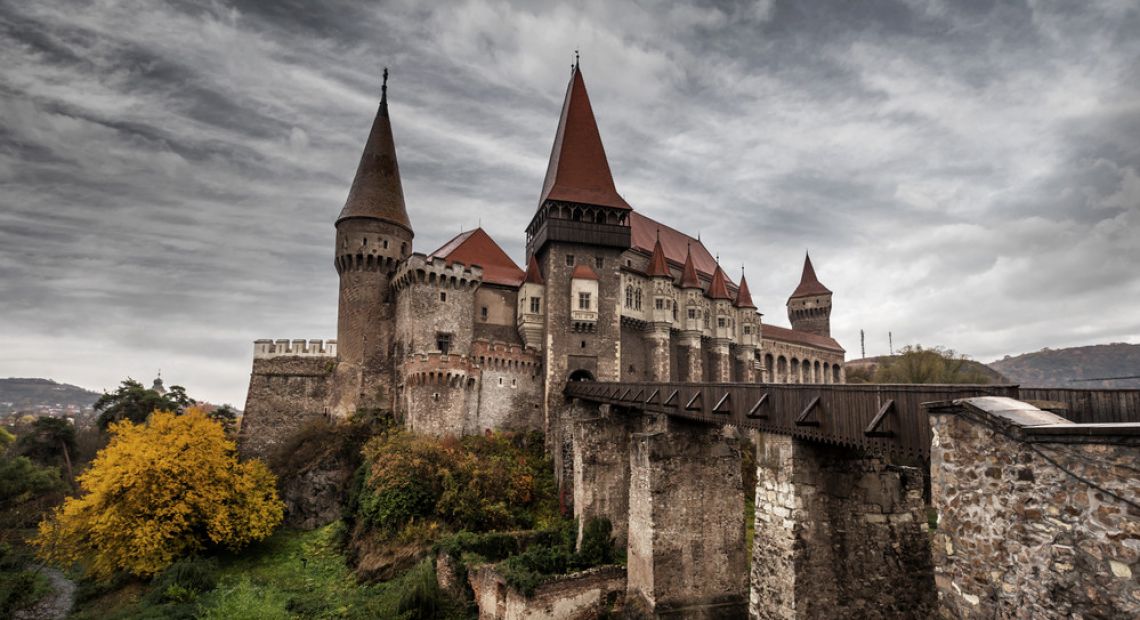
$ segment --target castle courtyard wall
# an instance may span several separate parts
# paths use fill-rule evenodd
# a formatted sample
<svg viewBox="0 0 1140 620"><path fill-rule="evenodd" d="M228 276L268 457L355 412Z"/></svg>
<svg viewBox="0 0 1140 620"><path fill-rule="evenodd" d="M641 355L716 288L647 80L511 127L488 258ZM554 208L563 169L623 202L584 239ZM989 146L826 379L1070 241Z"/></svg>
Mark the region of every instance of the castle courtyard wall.
<svg viewBox="0 0 1140 620"><path fill-rule="evenodd" d="M244 457L268 458L274 450L312 419L327 415L331 384L336 362L334 357L288 355L254 359L238 442L240 454Z"/></svg>

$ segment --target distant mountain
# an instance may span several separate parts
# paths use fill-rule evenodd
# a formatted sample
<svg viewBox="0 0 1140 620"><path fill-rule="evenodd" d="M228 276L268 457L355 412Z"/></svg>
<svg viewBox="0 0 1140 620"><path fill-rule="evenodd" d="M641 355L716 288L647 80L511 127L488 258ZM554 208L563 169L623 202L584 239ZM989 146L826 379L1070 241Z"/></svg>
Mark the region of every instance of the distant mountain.
<svg viewBox="0 0 1140 620"><path fill-rule="evenodd" d="M1046 348L1036 352L1015 356L1009 356L988 365L1023 386L1038 387L1095 388L1140 388L1140 379L1083 381L1072 380L1140 375L1140 344L1115 343L1059 349Z"/></svg>
<svg viewBox="0 0 1140 620"><path fill-rule="evenodd" d="M81 387L38 378L0 378L0 416L21 412L32 412L40 414L66 415L74 417L91 414L93 404L102 394Z"/></svg>

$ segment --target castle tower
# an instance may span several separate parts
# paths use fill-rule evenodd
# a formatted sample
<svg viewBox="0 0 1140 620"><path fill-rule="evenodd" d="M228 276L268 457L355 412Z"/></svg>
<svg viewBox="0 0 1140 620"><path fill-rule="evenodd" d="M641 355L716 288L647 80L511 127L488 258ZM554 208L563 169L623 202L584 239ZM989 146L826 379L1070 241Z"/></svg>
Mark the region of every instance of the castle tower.
<svg viewBox="0 0 1140 620"><path fill-rule="evenodd" d="M707 306L702 286L698 277L690 246L687 250L686 257L680 280L681 296L680 303L684 305L685 314L681 317L682 325L679 343L684 360L679 363L679 380L687 382L698 382L703 380L703 356L701 346L701 339L707 316Z"/></svg>
<svg viewBox="0 0 1140 620"><path fill-rule="evenodd" d="M736 335L737 351L737 380L744 383L754 383L757 377L755 359L756 350L760 342L761 316L754 303L745 277L742 270L742 275L736 298L733 303L737 313L737 331Z"/></svg>
<svg viewBox="0 0 1140 620"><path fill-rule="evenodd" d="M713 319L711 323L712 333L710 348L712 366L709 373L712 381L721 382L731 382L731 368L730 347L735 334L736 324L736 313L733 308L733 298L729 292L727 278L719 264L714 272L707 295L711 302Z"/></svg>
<svg viewBox="0 0 1140 620"><path fill-rule="evenodd" d="M788 316L793 330L811 333L830 338L830 315L832 307L832 292L818 281L809 255L805 254L805 261L800 283L787 301Z"/></svg>
<svg viewBox="0 0 1140 620"><path fill-rule="evenodd" d="M620 285L619 265L622 252L631 247L630 205L617 193L580 68L576 62L570 77L537 210L527 228L527 258L534 258L545 280L544 355L544 424L560 483L567 484L570 462L570 432L566 413L567 405L562 393L567 381L580 379L619 380L621 371L619 295Z"/></svg>
<svg viewBox="0 0 1140 620"><path fill-rule="evenodd" d="M399 262L411 253L413 233L405 206L386 96L387 69L385 69L381 100L346 202L336 222L335 265L340 278L337 340L338 362L331 405L335 415L346 416L359 407L373 407L389 410L393 408L394 306L390 288L390 279Z"/></svg>
<svg viewBox="0 0 1140 620"><path fill-rule="evenodd" d="M660 231L657 236L646 274L651 280L653 303L651 310L652 319L649 323L647 331L648 358L648 367L650 371L650 380L663 382L670 381L671 359L670 334L676 311L674 304L674 283L660 239Z"/></svg>

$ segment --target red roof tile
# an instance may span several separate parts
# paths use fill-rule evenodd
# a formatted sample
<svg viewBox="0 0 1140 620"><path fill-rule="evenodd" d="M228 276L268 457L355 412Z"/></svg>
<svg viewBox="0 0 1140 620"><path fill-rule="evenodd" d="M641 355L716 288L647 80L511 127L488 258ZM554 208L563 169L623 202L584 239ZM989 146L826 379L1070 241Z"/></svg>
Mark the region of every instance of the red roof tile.
<svg viewBox="0 0 1140 620"><path fill-rule="evenodd" d="M461 233L430 254L429 258L441 258L449 263L456 262L471 266L480 266L483 270L483 282L517 287L523 282L525 274L489 235L481 227L473 230Z"/></svg>
<svg viewBox="0 0 1140 620"><path fill-rule="evenodd" d="M678 266L684 265L687 253L691 251L695 267L698 272L710 279L716 268L716 261L701 241L644 215L637 211L632 211L629 218L631 230L631 247L647 254L651 254L659 238L667 260Z"/></svg>
<svg viewBox="0 0 1140 620"><path fill-rule="evenodd" d="M707 293L708 297L715 300L731 300L732 298L728 290L726 280L726 276L718 264L715 270L710 286Z"/></svg>
<svg viewBox="0 0 1140 620"><path fill-rule="evenodd" d="M586 264L578 264L572 272L572 279L598 280L599 279L595 271Z"/></svg>
<svg viewBox="0 0 1140 620"><path fill-rule="evenodd" d="M687 250L681 277L680 284L680 288L702 288L695 267L691 250Z"/></svg>
<svg viewBox="0 0 1140 620"><path fill-rule="evenodd" d="M734 306L740 308L747 308L756 309L757 307L754 303L749 290L746 279L742 273L742 276Z"/></svg>
<svg viewBox="0 0 1140 620"><path fill-rule="evenodd" d="M405 205L386 97L386 82L384 92L363 151L356 174L344 206L338 217L337 222L348 218L361 217L380 219L400 226L412 232Z"/></svg>
<svg viewBox="0 0 1140 620"><path fill-rule="evenodd" d="M845 351L834 339L828 337L769 324L763 324L762 329L762 337L778 341L826 349L841 353Z"/></svg>
<svg viewBox="0 0 1140 620"><path fill-rule="evenodd" d="M659 237L654 245L653 252L650 259L648 268L647 275L651 277L673 277L669 269Z"/></svg>
<svg viewBox="0 0 1140 620"><path fill-rule="evenodd" d="M529 260L527 269L525 274L524 283L544 285L545 283L535 256L532 255Z"/></svg>
<svg viewBox="0 0 1140 620"><path fill-rule="evenodd" d="M548 200L554 200L605 206L626 210L631 209L630 205L617 193L580 69L575 67L569 83L556 134L540 199L540 204Z"/></svg>
<svg viewBox="0 0 1140 620"><path fill-rule="evenodd" d="M805 260L800 283L790 297L790 299L809 296L828 294L833 293L819 282L810 259L810 255L805 254Z"/></svg>

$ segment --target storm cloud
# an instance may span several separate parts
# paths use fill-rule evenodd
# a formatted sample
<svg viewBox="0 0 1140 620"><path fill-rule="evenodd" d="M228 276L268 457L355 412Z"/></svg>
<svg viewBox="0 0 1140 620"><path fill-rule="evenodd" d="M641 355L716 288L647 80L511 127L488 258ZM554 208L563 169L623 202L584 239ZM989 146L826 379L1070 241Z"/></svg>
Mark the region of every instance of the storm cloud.
<svg viewBox="0 0 1140 620"><path fill-rule="evenodd" d="M867 355L886 354L887 341L949 346L983 360L1043 348L1140 339L1140 13L1134 0L998 2L921 0L676 3L638 2L336 2L123 0L0 2L0 376L43 376L95 388L110 388L126 375L148 380L157 369L206 400L243 404L254 338L334 338L337 282L332 263L333 221L343 203L378 100L380 70L389 66L391 111L416 251L430 251L458 232L481 224L521 263L525 228L535 208L574 52L577 48L618 189L637 210L702 238L736 279L742 264L766 322L786 325L784 302L797 283L805 249L834 295L833 334L857 358L860 328L868 333Z"/></svg>

